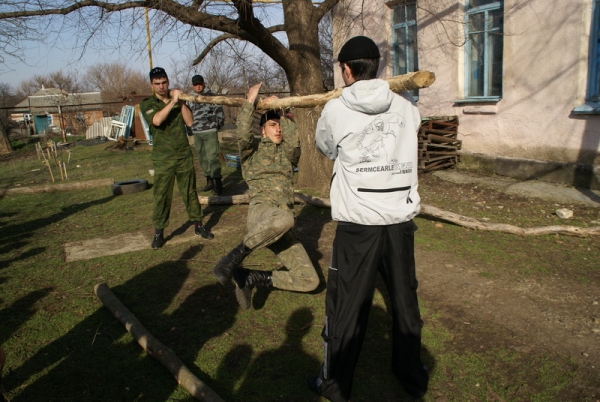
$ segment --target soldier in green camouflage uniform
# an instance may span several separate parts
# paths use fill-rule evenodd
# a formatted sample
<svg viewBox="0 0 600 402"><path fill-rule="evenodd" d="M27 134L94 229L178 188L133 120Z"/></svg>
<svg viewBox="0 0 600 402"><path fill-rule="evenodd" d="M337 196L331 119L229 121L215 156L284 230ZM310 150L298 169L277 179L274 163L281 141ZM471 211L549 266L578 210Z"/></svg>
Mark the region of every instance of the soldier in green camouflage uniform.
<svg viewBox="0 0 600 402"><path fill-rule="evenodd" d="M140 110L148 124L153 142L152 158L154 170L154 182L153 186L154 206L152 218L155 229L155 233L152 245L153 249L161 248L164 243L164 228L168 226L175 178L190 220L195 223L195 234L207 239L214 238L211 232L202 225L203 214L199 202L196 190L196 180L192 153L187 138L186 125L192 125L192 116L191 112L184 102L179 100L179 95L183 92L177 89L169 90L169 83L167 75L164 69L157 67L150 71L150 81L155 94L140 103Z"/></svg>
<svg viewBox="0 0 600 402"><path fill-rule="evenodd" d="M224 126L224 114L222 105L204 104L188 102L188 106L191 110L193 115L193 124L191 128L193 135L194 146L207 183L205 187L200 190L204 192L212 190L215 195L222 195L222 189L221 162L219 159L220 149L218 138L218 131ZM216 95L206 86L204 79L201 75L196 75L191 78L195 93L202 96L212 96Z"/></svg>
<svg viewBox="0 0 600 402"><path fill-rule="evenodd" d="M237 117L237 130L243 177L248 184L250 201L247 223L248 232L244 238L244 241L219 261L212 271L222 284L226 284L233 275L238 301L242 307L249 309L252 289L256 286L271 286L286 290L308 292L313 290L318 286L319 278L304 248L292 232L294 225L294 195L292 182L294 169L300 157L300 144L295 123L287 117L281 117L274 111L266 112L261 118L262 138L255 138L252 129L253 121L254 101L262 84L258 84L249 90L248 96ZM273 251L287 270L266 271L250 270L237 267L252 250L262 247L266 247Z"/></svg>

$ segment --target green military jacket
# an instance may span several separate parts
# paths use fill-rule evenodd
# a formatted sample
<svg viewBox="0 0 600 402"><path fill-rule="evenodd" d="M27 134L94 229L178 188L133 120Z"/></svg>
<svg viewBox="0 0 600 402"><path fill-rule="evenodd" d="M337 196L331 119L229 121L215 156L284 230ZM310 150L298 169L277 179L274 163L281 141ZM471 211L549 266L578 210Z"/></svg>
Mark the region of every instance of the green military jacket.
<svg viewBox="0 0 600 402"><path fill-rule="evenodd" d="M282 141L279 145L266 138L256 138L253 133L253 113L254 109L252 103L246 102L242 107L237 118L238 145L241 159L243 176L249 187L250 205L259 204L265 204L288 210L293 210L294 203L293 180L293 170L300 158L300 142L295 123L291 119L282 117L280 121L282 132Z"/></svg>
<svg viewBox="0 0 600 402"><path fill-rule="evenodd" d="M152 160L162 160L183 159L188 157L192 157L191 148L188 142L185 123L182 114L180 104L175 105L163 123L159 126L155 126L152 122L154 115L167 105L154 95L143 100L140 104L140 110L148 124L153 143Z"/></svg>

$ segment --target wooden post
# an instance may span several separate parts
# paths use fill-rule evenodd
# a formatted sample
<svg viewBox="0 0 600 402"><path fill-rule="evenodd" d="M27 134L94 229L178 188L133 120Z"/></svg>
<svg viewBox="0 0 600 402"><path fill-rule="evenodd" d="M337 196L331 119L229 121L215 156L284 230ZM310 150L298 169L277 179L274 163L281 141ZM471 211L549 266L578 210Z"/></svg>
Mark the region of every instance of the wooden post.
<svg viewBox="0 0 600 402"><path fill-rule="evenodd" d="M50 160L45 159L45 162L49 170L51 177L53 183L55 181L53 175L49 161Z"/></svg>
<svg viewBox="0 0 600 402"><path fill-rule="evenodd" d="M178 382L198 400L208 402L224 402L214 391L195 376L183 363L175 354L172 350L167 347L154 338L135 316L124 306L105 283L101 283L94 286L94 292L103 303L135 339L146 352L165 366Z"/></svg>

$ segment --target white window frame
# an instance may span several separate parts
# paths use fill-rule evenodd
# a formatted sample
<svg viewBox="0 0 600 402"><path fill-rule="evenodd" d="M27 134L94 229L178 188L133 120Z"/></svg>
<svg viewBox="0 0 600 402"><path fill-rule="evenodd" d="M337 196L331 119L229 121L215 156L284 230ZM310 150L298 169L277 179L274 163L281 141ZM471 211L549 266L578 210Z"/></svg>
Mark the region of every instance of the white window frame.
<svg viewBox="0 0 600 402"><path fill-rule="evenodd" d="M465 49L465 98L470 100L495 101L502 99L502 92L498 95L492 95L488 84L491 80L490 71L492 60L491 41L490 36L499 32L503 33L503 26L500 28L492 28L490 11L503 10L504 0L498 0L492 3L476 7L469 7L469 0L466 1L465 26L465 36L466 40ZM471 65L471 59L469 39L470 32L469 29L469 18L479 14L484 14L484 61L483 82L484 86L482 95L469 95L470 91Z"/></svg>

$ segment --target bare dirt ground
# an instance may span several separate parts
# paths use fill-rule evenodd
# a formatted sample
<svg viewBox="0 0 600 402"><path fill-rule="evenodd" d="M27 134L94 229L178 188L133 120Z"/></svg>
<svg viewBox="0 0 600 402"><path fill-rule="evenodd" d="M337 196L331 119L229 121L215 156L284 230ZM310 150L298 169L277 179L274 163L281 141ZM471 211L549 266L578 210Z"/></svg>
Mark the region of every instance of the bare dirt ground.
<svg viewBox="0 0 600 402"><path fill-rule="evenodd" d="M427 303L430 310L442 312L444 325L454 333L453 344L457 350L485 349L502 347L515 351L526 358L530 353L559 355L578 367L577 373L584 378L579 389L569 389L563 400L600 400L600 266L600 261L591 264L592 270L583 281L570 271L545 273L513 274L510 266L488 266L480 261L473 262L453 253L437 251L432 247L417 245L417 265L419 284L419 297ZM422 202L465 215L487 220L518 225L524 221L527 226L569 225L573 222L561 222L554 214L555 210L562 207L572 209L580 222L585 222L590 226L600 226L600 198L597 193L588 192L581 198L582 192L576 189L539 183L514 186L502 179L494 186L490 178L468 180L468 176L457 174L466 180L458 183L429 174L421 176L420 183ZM559 265L564 257L560 252L553 256L553 244L570 244L597 257L600 246L600 239L557 238L548 240L524 238L522 242L532 249L527 258L544 260L551 265L554 258ZM308 243L307 250L320 250L324 254L316 256L321 266L326 268L334 233L334 225L325 223L316 231L314 217L304 217L301 212L297 225L302 242ZM498 211L490 218L481 218L481 211ZM443 228L446 223L427 221L423 224ZM478 233L465 229L467 238ZM439 400L444 400L444 391L438 391ZM525 396L529 393L525 390L520 390ZM523 396L514 395L519 401ZM482 180L490 186L482 185Z"/></svg>
<svg viewBox="0 0 600 402"><path fill-rule="evenodd" d="M500 335L507 347L522 352L534 350L552 350L572 359L581 365L600 370L600 260L596 265L596 270L588 276L594 279L587 283L570 276L570 272L545 275L480 275L491 270L480 262L475 264L451 253L434 251L426 247L417 247L417 264L420 296L456 319L448 321L449 325L473 328L479 326ZM579 220L587 222L591 226L600 226L600 193L540 182L519 182L514 180L471 175L450 170L439 174L420 175L421 202L457 213L477 218L477 210L510 206L502 209L500 214L488 219L479 217L482 221L507 219L503 222L516 225L529 216L542 214L542 219L538 218L526 223L528 227L573 224L568 221L560 221L556 218L545 221L558 208L572 208ZM328 221L329 210L323 213L323 221L299 213L296 229L309 250L320 250L313 258L318 259L321 267L328 266L330 248L334 235L334 224ZM245 190L245 182L228 182L226 188L228 193L242 194ZM591 243L597 252L600 247L600 238L584 240L584 251ZM559 257L532 251L530 258L554 259ZM484 348L487 341L479 340ZM595 372L598 376L600 389L600 372ZM501 215L516 216L511 219ZM535 239L524 238L531 241L535 245ZM436 225L435 220L426 223Z"/></svg>

